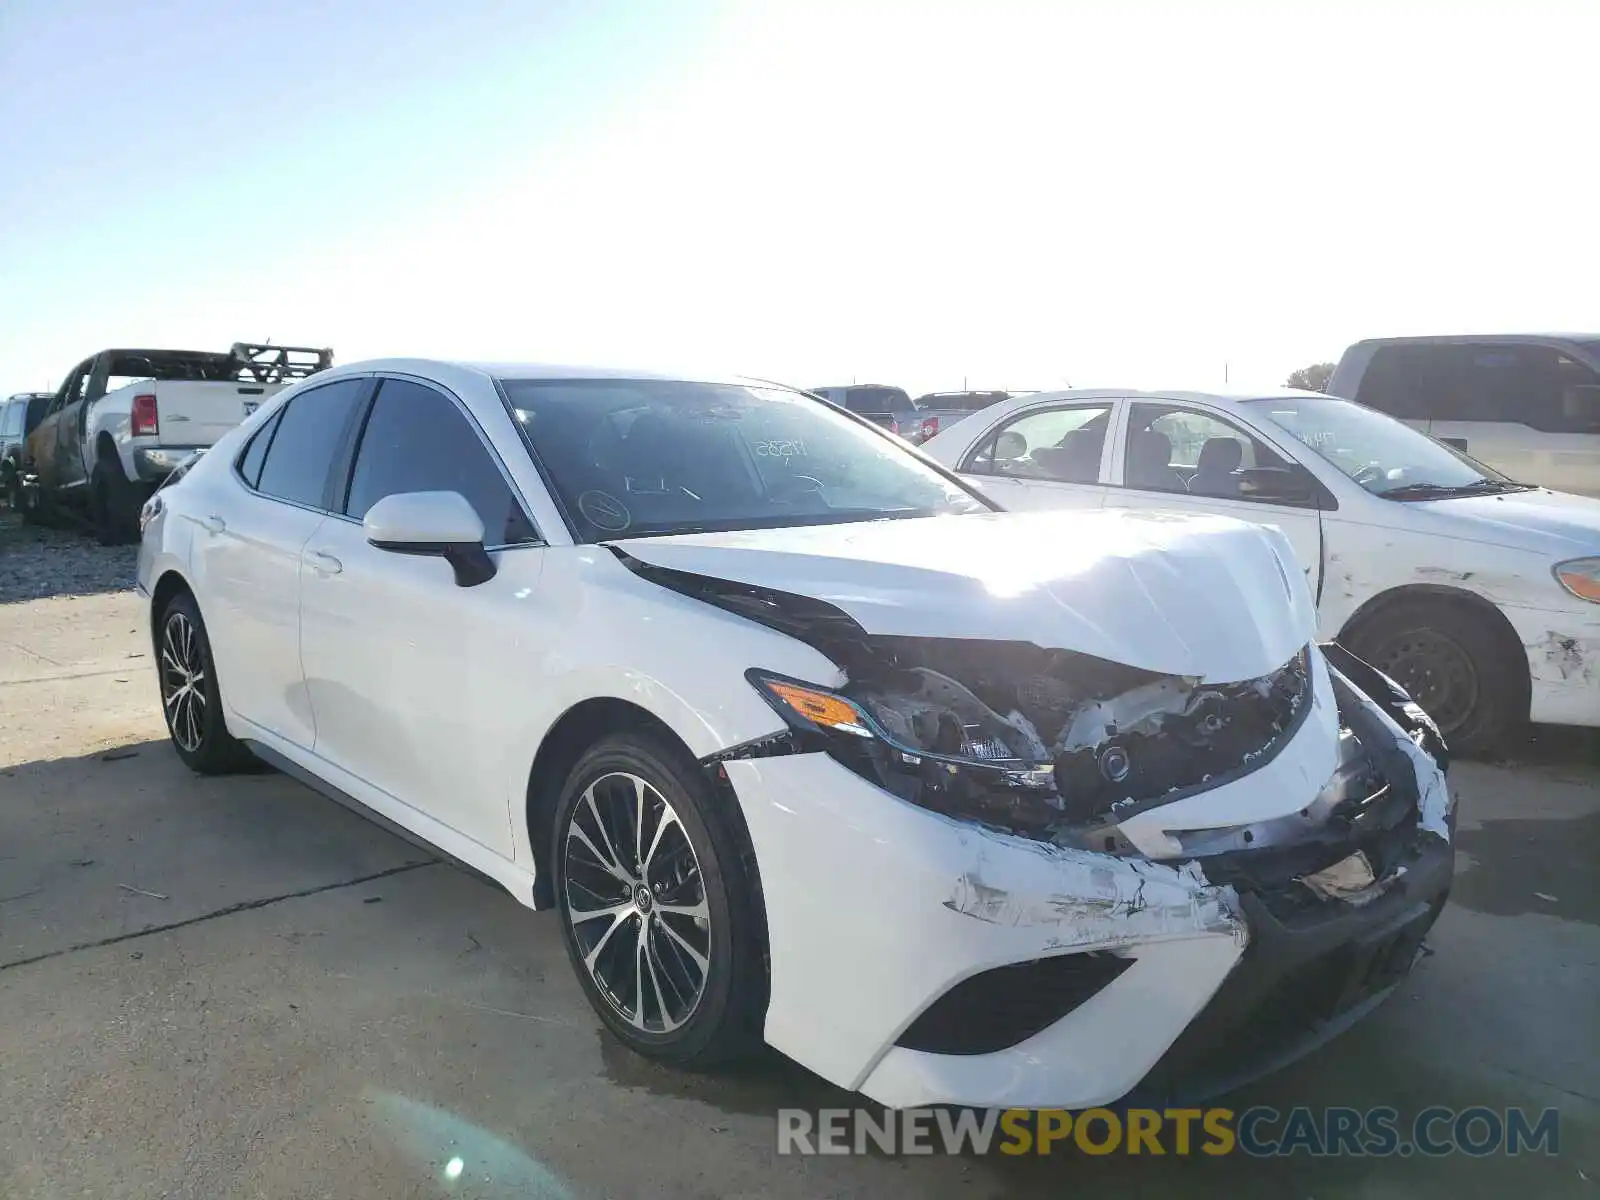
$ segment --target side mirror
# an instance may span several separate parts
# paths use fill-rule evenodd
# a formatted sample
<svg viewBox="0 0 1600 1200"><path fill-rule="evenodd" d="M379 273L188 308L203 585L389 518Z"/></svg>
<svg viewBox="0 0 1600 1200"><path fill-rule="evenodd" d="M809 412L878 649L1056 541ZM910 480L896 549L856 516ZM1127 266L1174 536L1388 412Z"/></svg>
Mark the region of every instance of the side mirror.
<svg viewBox="0 0 1600 1200"><path fill-rule="evenodd" d="M388 496L373 505L362 522L369 543L378 549L403 554L442 557L452 566L458 587L472 587L493 579L498 569L484 547L485 530L481 518L459 492L408 492Z"/></svg>
<svg viewBox="0 0 1600 1200"><path fill-rule="evenodd" d="M1250 499L1261 502L1310 507L1319 505L1321 493L1314 477L1302 467L1292 466L1287 470L1280 468L1266 468L1242 472L1246 488L1243 494Z"/></svg>

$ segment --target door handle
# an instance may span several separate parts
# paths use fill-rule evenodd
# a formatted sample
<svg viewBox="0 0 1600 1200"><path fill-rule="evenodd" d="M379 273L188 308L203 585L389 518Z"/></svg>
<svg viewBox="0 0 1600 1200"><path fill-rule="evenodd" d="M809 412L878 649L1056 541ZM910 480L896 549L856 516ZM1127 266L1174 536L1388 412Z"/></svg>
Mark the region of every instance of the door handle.
<svg viewBox="0 0 1600 1200"><path fill-rule="evenodd" d="M342 572L342 562L332 555L322 551L310 551L305 556L306 561L318 572L325 575L334 575Z"/></svg>
<svg viewBox="0 0 1600 1200"><path fill-rule="evenodd" d="M208 532L214 534L221 534L226 528L226 522L219 516L213 514L200 519L199 523Z"/></svg>

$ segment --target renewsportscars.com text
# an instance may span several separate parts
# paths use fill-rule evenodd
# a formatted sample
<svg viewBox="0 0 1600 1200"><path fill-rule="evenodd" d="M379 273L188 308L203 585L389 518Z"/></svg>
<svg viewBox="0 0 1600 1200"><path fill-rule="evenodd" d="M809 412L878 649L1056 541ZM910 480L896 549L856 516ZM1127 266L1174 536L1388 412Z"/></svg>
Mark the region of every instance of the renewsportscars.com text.
<svg viewBox="0 0 1600 1200"><path fill-rule="evenodd" d="M957 1110L779 1109L776 1151L787 1155L914 1154L990 1154L1022 1155L1058 1153L1151 1155L1351 1156L1355 1157L1554 1154L1559 1152L1559 1112L1555 1109L1427 1107L1406 1118L1395 1108L1297 1107L1284 1111L1262 1106L1238 1111L1224 1108L1044 1110Z"/></svg>

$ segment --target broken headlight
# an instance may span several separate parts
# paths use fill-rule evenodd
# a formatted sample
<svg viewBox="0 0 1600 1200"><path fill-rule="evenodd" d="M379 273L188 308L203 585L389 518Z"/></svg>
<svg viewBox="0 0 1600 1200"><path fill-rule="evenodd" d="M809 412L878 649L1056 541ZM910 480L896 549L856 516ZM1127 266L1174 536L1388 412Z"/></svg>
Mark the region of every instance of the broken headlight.
<svg viewBox="0 0 1600 1200"><path fill-rule="evenodd" d="M1049 656L1032 670L1009 666L996 648L943 647L928 643L890 663L872 665L839 691L753 669L746 676L790 728L764 752L823 751L876 785L920 805L1034 834L1099 828L1119 813L1169 801L1260 767L1286 742L1310 707L1310 651L1304 650L1278 670L1258 679L1215 685L1173 676L1157 676L1071 656ZM958 678L929 664L966 668ZM950 662L951 652L977 660Z"/></svg>
<svg viewBox="0 0 1600 1200"><path fill-rule="evenodd" d="M1061 822L1064 814L1047 748L1025 729L999 720L959 684L935 672L910 672L903 688L894 693L851 697L798 680L753 670L746 677L788 725L801 748L825 751L861 776L906 800L939 810L987 817L1039 830Z"/></svg>

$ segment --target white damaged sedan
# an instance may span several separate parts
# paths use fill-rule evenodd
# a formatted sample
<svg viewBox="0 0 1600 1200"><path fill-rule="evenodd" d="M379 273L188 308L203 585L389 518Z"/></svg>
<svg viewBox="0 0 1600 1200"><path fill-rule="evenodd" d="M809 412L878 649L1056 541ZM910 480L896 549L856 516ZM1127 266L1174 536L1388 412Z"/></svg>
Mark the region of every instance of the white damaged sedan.
<svg viewBox="0 0 1600 1200"><path fill-rule="evenodd" d="M393 360L341 366L282 391L146 504L139 564L173 746L194 770L221 773L259 757L418 836L561 920L570 959L597 1014L633 1050L701 1066L765 1041L832 1082L888 1105L1089 1106L1133 1094L1210 1095L1305 1052L1371 1010L1408 971L1450 888L1454 815L1437 731L1395 685L1336 647L1317 647L1313 603L1291 547L1279 532L1222 517L1108 513L1003 514L947 472L870 424L796 391L738 380L702 381L598 370Z"/></svg>

